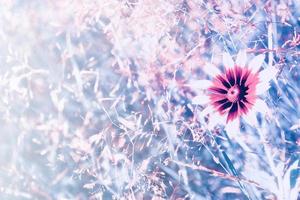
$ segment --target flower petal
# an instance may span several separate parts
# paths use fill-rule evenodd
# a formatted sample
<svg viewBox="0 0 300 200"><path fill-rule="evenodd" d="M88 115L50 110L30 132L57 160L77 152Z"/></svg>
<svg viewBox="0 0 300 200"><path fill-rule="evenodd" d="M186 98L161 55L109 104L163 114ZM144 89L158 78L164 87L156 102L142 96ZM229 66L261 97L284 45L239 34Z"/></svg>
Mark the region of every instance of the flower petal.
<svg viewBox="0 0 300 200"><path fill-rule="evenodd" d="M256 87L256 95L261 95L265 93L270 87L270 86L269 82L260 82L262 83L258 83Z"/></svg>
<svg viewBox="0 0 300 200"><path fill-rule="evenodd" d="M207 63L203 68L204 72L209 75L209 76L214 77L222 73L221 72L215 65L214 65L210 63Z"/></svg>
<svg viewBox="0 0 300 200"><path fill-rule="evenodd" d="M240 127L240 121L238 120L234 120L226 125L225 129L229 138L232 139L233 139L245 150L243 151L251 152L251 150L247 144L246 145L245 140L246 138L241 134Z"/></svg>
<svg viewBox="0 0 300 200"><path fill-rule="evenodd" d="M240 126L239 128L240 123L239 120L233 120L235 121L228 122L225 128L226 131L228 136L231 138L237 138L235 137L239 134L240 130Z"/></svg>
<svg viewBox="0 0 300 200"><path fill-rule="evenodd" d="M267 82L267 83L276 77L278 71L275 66L270 66L260 72L259 74L259 78L260 82Z"/></svg>
<svg viewBox="0 0 300 200"><path fill-rule="evenodd" d="M250 70L251 69L254 73L258 71L259 71L259 70L263 63L265 58L265 55L264 54L260 54L260 55L254 57L250 62L248 66Z"/></svg>
<svg viewBox="0 0 300 200"><path fill-rule="evenodd" d="M223 55L223 64L225 67L226 68L233 68L234 66L234 62L230 54L226 52L224 52Z"/></svg>
<svg viewBox="0 0 300 200"><path fill-rule="evenodd" d="M237 117L238 117L238 112L239 114L238 107L238 103L232 103L232 105L229 111L228 112L227 122L232 121Z"/></svg>
<svg viewBox="0 0 300 200"><path fill-rule="evenodd" d="M263 114L265 114L269 112L269 109L267 105L263 100L259 99L257 99L253 108L254 110Z"/></svg>
<svg viewBox="0 0 300 200"><path fill-rule="evenodd" d="M212 82L209 80L192 80L194 81L190 81L189 84L186 85L190 87L193 89L200 89L204 90L210 88L208 87L212 86Z"/></svg>
<svg viewBox="0 0 300 200"><path fill-rule="evenodd" d="M203 105L208 104L210 100L208 96L204 95L199 95L197 96L192 99L192 104L199 105Z"/></svg>
<svg viewBox="0 0 300 200"><path fill-rule="evenodd" d="M236 63L236 65L243 68L246 64L247 58L246 51L244 50L240 50L237 56Z"/></svg>
<svg viewBox="0 0 300 200"><path fill-rule="evenodd" d="M215 126L219 124L225 124L225 120L224 116L221 115L215 112L216 113L212 113L209 119L208 128L210 130L214 129Z"/></svg>
<svg viewBox="0 0 300 200"><path fill-rule="evenodd" d="M258 126L258 122L256 116L256 112L252 109L250 109L250 110L247 114L243 116L243 118L246 122L248 124L252 126L256 127Z"/></svg>

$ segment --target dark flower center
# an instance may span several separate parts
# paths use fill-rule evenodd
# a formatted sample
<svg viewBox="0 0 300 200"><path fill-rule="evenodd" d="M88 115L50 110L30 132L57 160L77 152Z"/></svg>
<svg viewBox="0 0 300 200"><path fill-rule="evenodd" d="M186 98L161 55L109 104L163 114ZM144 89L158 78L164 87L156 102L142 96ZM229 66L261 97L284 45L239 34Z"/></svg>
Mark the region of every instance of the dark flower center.
<svg viewBox="0 0 300 200"><path fill-rule="evenodd" d="M231 102L235 102L239 100L240 94L240 88L237 84L235 85L229 89L227 95L227 99Z"/></svg>

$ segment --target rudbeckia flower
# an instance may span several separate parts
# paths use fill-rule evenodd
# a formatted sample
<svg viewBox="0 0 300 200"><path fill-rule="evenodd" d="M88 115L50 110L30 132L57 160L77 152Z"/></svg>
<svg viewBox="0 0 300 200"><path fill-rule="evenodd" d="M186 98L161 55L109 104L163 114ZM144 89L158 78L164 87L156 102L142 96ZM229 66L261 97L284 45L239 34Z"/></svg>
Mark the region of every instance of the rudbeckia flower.
<svg viewBox="0 0 300 200"><path fill-rule="evenodd" d="M191 85L200 90L199 95L193 99L193 104L200 104L205 107L201 114L203 116L209 115L209 125L211 129L218 123L228 126L234 124L238 127L241 117L249 124L254 126L257 124L256 113L260 112L264 114L268 111L268 107L261 97L269 88L269 82L277 75L277 69L273 66L268 66L262 69L260 69L264 66L265 55L261 54L256 56L249 62L247 62L247 56L245 51L240 51L237 56L235 63L228 53L223 53L223 63L224 69L222 70L211 64L205 65L203 69L211 78L210 80L202 80L196 81Z"/></svg>

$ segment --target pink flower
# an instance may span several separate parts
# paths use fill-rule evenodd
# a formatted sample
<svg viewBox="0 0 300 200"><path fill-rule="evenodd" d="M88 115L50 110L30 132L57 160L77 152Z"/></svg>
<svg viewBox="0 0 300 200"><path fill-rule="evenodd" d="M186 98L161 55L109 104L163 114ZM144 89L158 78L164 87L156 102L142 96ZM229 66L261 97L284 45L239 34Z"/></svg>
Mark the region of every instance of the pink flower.
<svg viewBox="0 0 300 200"><path fill-rule="evenodd" d="M228 69L222 74L216 76L213 81L213 85L207 89L211 92L207 95L209 95L211 103L216 110L222 115L227 114L227 122L235 119L246 113L251 109L255 102L256 98L256 87L259 81L258 74L251 71L251 69L243 68L239 66L236 66L232 69Z"/></svg>
<svg viewBox="0 0 300 200"><path fill-rule="evenodd" d="M249 124L254 126L257 124L256 113L260 112L264 114L268 112L268 108L266 104L262 99L262 95L269 89L269 82L277 75L277 69L273 66L269 66L263 65L265 56L263 54L255 56L250 62L247 62L247 56L245 51L240 51L235 62L233 60L231 56L227 53L223 53L223 60L224 70L222 71L212 64L208 64L203 67L203 69L213 80L204 80L192 81L190 85L195 89L198 89L198 95L193 100L193 104L199 104L205 107L199 116L205 116L209 115L209 128L212 128L218 124L230 125L234 123L237 127L239 123L241 117ZM264 66L264 69L260 71L261 66Z"/></svg>

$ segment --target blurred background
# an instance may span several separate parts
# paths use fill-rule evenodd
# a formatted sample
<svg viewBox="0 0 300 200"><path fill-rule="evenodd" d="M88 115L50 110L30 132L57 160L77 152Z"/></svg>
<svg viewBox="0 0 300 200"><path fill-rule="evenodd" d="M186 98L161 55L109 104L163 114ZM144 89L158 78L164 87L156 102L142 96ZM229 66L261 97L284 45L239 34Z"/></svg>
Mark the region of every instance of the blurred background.
<svg viewBox="0 0 300 200"><path fill-rule="evenodd" d="M296 200L300 198L299 160L300 132L300 52L300 1L293 0L128 0L1 0L0 7L0 200L47 199L195 199L199 200L240 199ZM250 57L260 54L266 54L265 62L276 67L279 71L269 90L262 96L271 111L266 115L257 114L258 128L241 122L241 136L233 138L220 124L209 130L206 125L210 116L200 119L199 114L205 107L191 104L191 100L200 93L188 84L201 79L209 79L202 69L207 62L221 67L222 52L228 52L235 58L240 49L246 49Z"/></svg>

